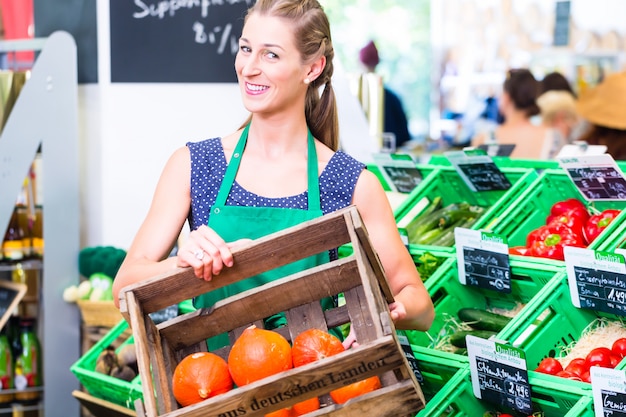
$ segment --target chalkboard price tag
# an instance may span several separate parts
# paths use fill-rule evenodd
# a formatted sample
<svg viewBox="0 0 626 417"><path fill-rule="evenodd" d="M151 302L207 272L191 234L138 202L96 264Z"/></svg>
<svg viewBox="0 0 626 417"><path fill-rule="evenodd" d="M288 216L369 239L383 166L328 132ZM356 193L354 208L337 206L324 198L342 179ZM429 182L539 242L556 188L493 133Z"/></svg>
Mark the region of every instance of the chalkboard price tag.
<svg viewBox="0 0 626 417"><path fill-rule="evenodd" d="M398 339L401 347L406 358L410 368L413 372L416 379L419 383L423 383L424 381L423 375L419 369L418 362L415 357L409 341L406 335L402 334L397 334Z"/></svg>
<svg viewBox="0 0 626 417"><path fill-rule="evenodd" d="M505 293L511 293L511 274L507 240L503 236L478 230L474 230L463 228L455 228L455 239L457 251L458 271L459 279L462 284L476 286Z"/></svg>
<svg viewBox="0 0 626 417"><path fill-rule="evenodd" d="M374 155L374 159L378 166L382 175L387 181L392 190L402 193L410 193L414 188L420 184L423 179L422 173L417 167L415 162L411 156L406 154L394 154L382 153Z"/></svg>
<svg viewBox="0 0 626 417"><path fill-rule="evenodd" d="M531 389L529 384L527 368L524 351L514 347L469 335L466 338L473 392L476 398L529 415L532 411Z"/></svg>
<svg viewBox="0 0 626 417"><path fill-rule="evenodd" d="M626 178L610 154L603 154L559 159L560 164L567 173L585 199L590 201L595 200L626 200Z"/></svg>
<svg viewBox="0 0 626 417"><path fill-rule="evenodd" d="M503 190L507 190L512 187L510 182L493 161L484 151L477 149L470 151L456 151L446 152L445 154L457 171L459 175L471 190L477 192Z"/></svg>
<svg viewBox="0 0 626 417"><path fill-rule="evenodd" d="M623 370L619 370L594 366L590 368L590 373L594 406L595 416L612 417L626 417L626 372Z"/></svg>
<svg viewBox="0 0 626 417"><path fill-rule="evenodd" d="M10 281L0 280L0 329L3 328L16 307L24 296L27 290L27 286L23 284L14 283Z"/></svg>
<svg viewBox="0 0 626 417"><path fill-rule="evenodd" d="M564 251L570 293L573 305L579 308L584 308L626 316L626 265L624 256L619 253L606 252L565 246Z"/></svg>

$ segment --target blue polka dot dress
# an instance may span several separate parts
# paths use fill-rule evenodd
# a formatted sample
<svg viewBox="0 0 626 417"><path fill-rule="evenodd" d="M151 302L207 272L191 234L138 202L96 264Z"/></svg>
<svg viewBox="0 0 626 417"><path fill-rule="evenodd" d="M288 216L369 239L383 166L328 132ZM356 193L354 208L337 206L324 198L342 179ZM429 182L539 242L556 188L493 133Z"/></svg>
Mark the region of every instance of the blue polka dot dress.
<svg viewBox="0 0 626 417"><path fill-rule="evenodd" d="M186 144L189 149L191 157L191 211L189 217L190 228L194 230L204 224L208 224L210 210L215 201L226 170L227 164L220 138L213 138L198 142L190 142ZM351 205L353 195L357 180L365 165L342 151L338 151L334 154L319 177L321 207L324 215ZM259 196L244 189L235 181L225 204L242 206L308 209L307 191L294 196L278 198L270 198Z"/></svg>

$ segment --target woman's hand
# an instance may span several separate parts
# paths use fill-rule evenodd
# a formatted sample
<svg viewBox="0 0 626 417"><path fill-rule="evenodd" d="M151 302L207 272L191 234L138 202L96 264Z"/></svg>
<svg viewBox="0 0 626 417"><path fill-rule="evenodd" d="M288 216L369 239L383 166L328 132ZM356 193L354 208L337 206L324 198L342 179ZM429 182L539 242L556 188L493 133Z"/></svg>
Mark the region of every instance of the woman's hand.
<svg viewBox="0 0 626 417"><path fill-rule="evenodd" d="M233 242L227 243L213 230L207 226L203 225L190 233L189 237L183 246L178 250L177 257L177 267L192 267L196 276L209 282L215 276L219 275L224 267L231 267L233 263L232 249L246 242L250 241L250 239L243 239Z"/></svg>
<svg viewBox="0 0 626 417"><path fill-rule="evenodd" d="M406 318L407 314L406 308L405 307L403 303L398 301L396 301L390 304L389 305L390 313L392 321L395 323L402 320Z"/></svg>

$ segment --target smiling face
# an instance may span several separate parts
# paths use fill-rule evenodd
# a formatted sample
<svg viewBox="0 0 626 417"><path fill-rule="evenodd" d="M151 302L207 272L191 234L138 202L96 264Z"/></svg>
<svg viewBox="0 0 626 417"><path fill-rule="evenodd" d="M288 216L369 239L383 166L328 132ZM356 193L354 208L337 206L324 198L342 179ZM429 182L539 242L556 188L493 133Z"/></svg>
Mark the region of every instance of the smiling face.
<svg viewBox="0 0 626 417"><path fill-rule="evenodd" d="M312 65L303 65L301 55L295 45L292 29L288 21L280 18L254 13L248 17L239 42L239 49L235 62L235 67L238 78L244 105L250 113L259 113L272 114L285 111L298 111L303 112L305 95L308 87L304 80L310 76Z"/></svg>

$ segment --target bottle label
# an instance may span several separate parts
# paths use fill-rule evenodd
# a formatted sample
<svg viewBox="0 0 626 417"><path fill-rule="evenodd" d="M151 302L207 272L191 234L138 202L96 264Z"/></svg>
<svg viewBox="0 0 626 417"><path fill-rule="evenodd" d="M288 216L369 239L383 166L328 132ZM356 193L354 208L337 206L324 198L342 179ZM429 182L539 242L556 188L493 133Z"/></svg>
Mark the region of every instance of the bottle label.
<svg viewBox="0 0 626 417"><path fill-rule="evenodd" d="M17 241L3 241L2 247L3 257L8 260L20 260L24 258L23 244L21 240Z"/></svg>

